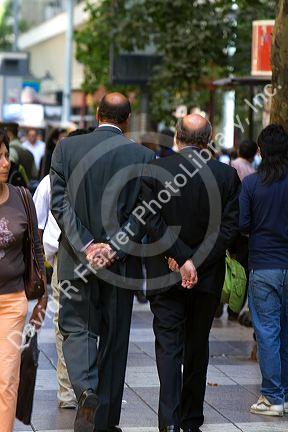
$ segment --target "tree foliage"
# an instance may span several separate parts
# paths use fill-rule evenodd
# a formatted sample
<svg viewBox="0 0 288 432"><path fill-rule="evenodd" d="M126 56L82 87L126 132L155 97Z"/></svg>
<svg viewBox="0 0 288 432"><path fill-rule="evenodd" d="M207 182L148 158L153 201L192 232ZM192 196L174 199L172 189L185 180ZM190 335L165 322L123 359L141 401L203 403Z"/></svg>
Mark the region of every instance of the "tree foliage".
<svg viewBox="0 0 288 432"><path fill-rule="evenodd" d="M75 39L77 48L76 53L77 60L85 66L84 73L84 77L83 90L88 93L93 93L101 86L109 87L109 70L110 48L112 38L111 29L113 29L114 22L113 5L111 0L104 0L98 5L88 2L87 3L86 8L89 15L89 20L85 27L75 33Z"/></svg>
<svg viewBox="0 0 288 432"><path fill-rule="evenodd" d="M1 5L0 10L0 50L4 51L7 50L11 49L11 48L13 44L13 25L11 17L11 9L12 3L11 1L7 1Z"/></svg>
<svg viewBox="0 0 288 432"><path fill-rule="evenodd" d="M0 51L8 51L12 49L14 39L14 35L13 20L14 20L13 13L13 9L12 0L7 0L1 4L0 9ZM27 24L22 20L20 20L19 25L19 31L25 31L27 28Z"/></svg>
<svg viewBox="0 0 288 432"><path fill-rule="evenodd" d="M100 85L109 86L109 51L112 45L115 50L135 51L151 47L162 56L162 63L155 68L149 84L151 97L151 111L155 120L168 119L176 105L183 103L190 106L203 99L203 95L207 95L206 87L208 83L217 78L232 73L242 74L250 71L250 60L252 25L253 19L268 18L274 15L276 0L215 0L103 0L99 3L87 3L90 19L86 27L76 35L78 60L85 65L85 77L84 90L93 91Z"/></svg>
<svg viewBox="0 0 288 432"><path fill-rule="evenodd" d="M237 0L237 7L236 13L237 25L234 36L232 40L232 46L236 48L235 54L232 59L233 72L237 75L250 75L251 71L251 59L252 37L252 21L257 20L265 20L274 19L275 17L278 0L255 0L251 1L247 0Z"/></svg>

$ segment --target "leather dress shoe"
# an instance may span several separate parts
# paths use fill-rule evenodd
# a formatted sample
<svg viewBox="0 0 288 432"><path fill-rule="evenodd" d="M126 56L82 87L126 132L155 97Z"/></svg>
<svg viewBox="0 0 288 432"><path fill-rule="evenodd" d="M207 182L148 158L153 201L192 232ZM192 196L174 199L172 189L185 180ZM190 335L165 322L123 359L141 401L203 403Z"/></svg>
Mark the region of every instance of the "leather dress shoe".
<svg viewBox="0 0 288 432"><path fill-rule="evenodd" d="M74 427L74 432L93 432L95 425L94 419L96 411L99 406L99 401L97 395L90 389L83 392L80 397L78 404L78 408L75 420Z"/></svg>
<svg viewBox="0 0 288 432"><path fill-rule="evenodd" d="M160 432L180 432L180 428L179 426L171 425L169 426L167 426L160 429Z"/></svg>

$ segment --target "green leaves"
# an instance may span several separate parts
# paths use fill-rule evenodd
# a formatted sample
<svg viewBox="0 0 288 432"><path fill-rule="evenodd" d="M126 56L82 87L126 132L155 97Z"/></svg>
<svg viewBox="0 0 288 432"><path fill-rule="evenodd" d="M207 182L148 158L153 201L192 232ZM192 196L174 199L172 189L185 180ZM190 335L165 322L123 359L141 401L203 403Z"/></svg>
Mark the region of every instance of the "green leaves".
<svg viewBox="0 0 288 432"><path fill-rule="evenodd" d="M102 0L101 5L87 4L90 16L90 20L85 28L76 34L78 60L84 64L86 72L84 87L85 91L94 92L101 84L109 88L109 55L111 44L118 51L128 51L143 50L146 46L154 47L155 52L163 55L162 64L156 68L149 84L151 96L151 110L154 120L171 120L171 114L178 103L184 103L190 107L200 102L206 103L205 86L208 82L233 72L238 75L249 73L252 31L252 20L263 18L274 18L277 0L217 0ZM231 56L231 48L236 49L235 55Z"/></svg>
<svg viewBox="0 0 288 432"><path fill-rule="evenodd" d="M0 51L8 51L12 49L14 39L14 35L13 20L14 20L13 13L13 9L12 0L6 0L1 4L0 9ZM20 19L19 28L20 32L28 29L27 23Z"/></svg>

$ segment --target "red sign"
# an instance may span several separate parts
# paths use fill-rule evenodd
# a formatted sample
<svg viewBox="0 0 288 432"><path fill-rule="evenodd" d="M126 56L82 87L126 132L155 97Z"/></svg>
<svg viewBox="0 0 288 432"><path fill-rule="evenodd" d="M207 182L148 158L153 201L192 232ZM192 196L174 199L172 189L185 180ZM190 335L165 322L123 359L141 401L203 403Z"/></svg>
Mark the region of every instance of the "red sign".
<svg viewBox="0 0 288 432"><path fill-rule="evenodd" d="M264 20L260 21L253 21L253 30L252 53L252 75L257 76L268 76L272 75L271 56L272 44L273 32L275 21L273 20Z"/></svg>

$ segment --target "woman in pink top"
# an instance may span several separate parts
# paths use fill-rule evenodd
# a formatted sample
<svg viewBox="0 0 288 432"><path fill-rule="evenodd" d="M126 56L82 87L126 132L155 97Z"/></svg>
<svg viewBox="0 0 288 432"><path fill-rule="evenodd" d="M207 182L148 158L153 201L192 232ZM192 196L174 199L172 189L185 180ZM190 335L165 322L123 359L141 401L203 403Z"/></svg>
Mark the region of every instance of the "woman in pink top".
<svg viewBox="0 0 288 432"><path fill-rule="evenodd" d="M235 168L241 181L247 176L254 173L256 171L252 165L254 159L257 152L257 146L256 142L250 140L246 140L240 143L238 153L239 155L237 159L231 162L231 166Z"/></svg>

